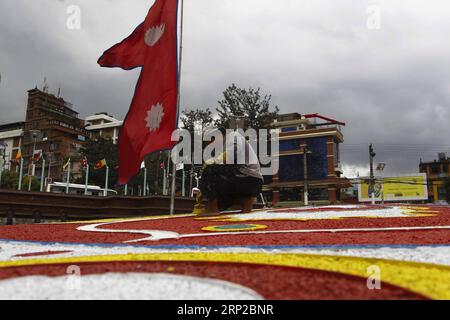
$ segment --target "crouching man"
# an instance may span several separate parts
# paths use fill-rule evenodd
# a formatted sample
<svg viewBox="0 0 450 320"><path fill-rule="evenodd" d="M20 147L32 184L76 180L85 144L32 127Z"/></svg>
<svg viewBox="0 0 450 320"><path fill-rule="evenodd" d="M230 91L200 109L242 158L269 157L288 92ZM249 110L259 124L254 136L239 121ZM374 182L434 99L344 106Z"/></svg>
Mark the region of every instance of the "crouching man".
<svg viewBox="0 0 450 320"><path fill-rule="evenodd" d="M203 199L207 200L207 204L206 211L199 216L205 217L220 215L220 212L228 209L234 205L239 205L244 213L249 213L261 192L263 182L263 178L259 162L255 152L252 147L243 136L238 136L238 140L241 139L241 143L234 143L230 150L227 150L222 154L217 157L206 162L201 177L200 184L200 188ZM232 151L236 156L232 164L228 164L227 157ZM241 164L236 160L245 158L245 162ZM242 152L245 152L244 157L240 157Z"/></svg>

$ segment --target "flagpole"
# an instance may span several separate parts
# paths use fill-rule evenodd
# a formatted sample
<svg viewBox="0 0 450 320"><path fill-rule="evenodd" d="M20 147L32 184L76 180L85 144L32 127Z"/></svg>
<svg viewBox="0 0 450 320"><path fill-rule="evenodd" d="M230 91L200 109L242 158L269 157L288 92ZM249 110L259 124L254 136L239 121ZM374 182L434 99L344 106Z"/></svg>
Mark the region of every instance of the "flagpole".
<svg viewBox="0 0 450 320"><path fill-rule="evenodd" d="M147 194L147 169L148 168L144 167L144 194L143 192L144 198Z"/></svg>
<svg viewBox="0 0 450 320"><path fill-rule="evenodd" d="M18 190L21 191L22 187L23 172L23 168L24 162L23 158L21 156L20 163L20 169L18 186Z"/></svg>
<svg viewBox="0 0 450 320"><path fill-rule="evenodd" d="M106 166L106 170L105 185L104 196L106 197L108 193L109 183L109 166Z"/></svg>
<svg viewBox="0 0 450 320"><path fill-rule="evenodd" d="M179 58L178 83L177 106L177 110L181 109L180 108L181 94L181 76L182 64L183 42L183 33L184 11L184 1L180 0L181 2L181 6L180 29L180 41ZM176 181L176 166L177 165L173 164L172 175L172 188L171 192L170 213L172 216L175 212L175 203ZM178 118L177 121L178 124Z"/></svg>
<svg viewBox="0 0 450 320"><path fill-rule="evenodd" d="M66 182L66 194L69 194L70 181L70 177L71 165L70 160L69 158L67 175Z"/></svg>
<svg viewBox="0 0 450 320"><path fill-rule="evenodd" d="M164 169L163 184L163 195L166 196L167 194L166 195L167 187L167 175L165 167Z"/></svg>
<svg viewBox="0 0 450 320"><path fill-rule="evenodd" d="M186 196L185 187L185 170L183 166L182 175L182 196L184 197Z"/></svg>
<svg viewBox="0 0 450 320"><path fill-rule="evenodd" d="M88 193L88 188L89 172L89 164L87 164L86 169L85 183L85 187L84 194L87 195Z"/></svg>
<svg viewBox="0 0 450 320"><path fill-rule="evenodd" d="M42 158L42 164L41 177L40 188L40 192L43 192L44 186L45 169L45 162L46 162L43 156Z"/></svg>

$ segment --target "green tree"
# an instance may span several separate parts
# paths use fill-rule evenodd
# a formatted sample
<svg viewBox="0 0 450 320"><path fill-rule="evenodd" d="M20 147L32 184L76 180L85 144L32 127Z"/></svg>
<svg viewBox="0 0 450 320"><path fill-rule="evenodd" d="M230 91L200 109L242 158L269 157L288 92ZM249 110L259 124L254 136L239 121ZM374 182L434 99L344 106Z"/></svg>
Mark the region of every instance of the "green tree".
<svg viewBox="0 0 450 320"><path fill-rule="evenodd" d="M198 109L186 110L182 112L181 121L183 125L183 128L189 131L191 135L191 150L193 153L194 147L194 134L195 126L196 122L201 122L203 130L210 126L214 124L211 110L208 108L204 109ZM194 177L196 173L200 174L202 168L202 164L193 165L185 165L185 170L187 173L187 177L186 190L188 196L191 189L194 185ZM181 189L182 182L182 178L177 177L177 185L179 185L179 189ZM207 142L202 142L204 148L207 144Z"/></svg>
<svg viewBox="0 0 450 320"><path fill-rule="evenodd" d="M199 109L195 109L189 110L189 109L182 111L181 121L183 125L183 128L187 130L193 135L196 122L200 122L203 123L203 127L207 127L213 123L212 113L210 109L206 108L205 110Z"/></svg>
<svg viewBox="0 0 450 320"><path fill-rule="evenodd" d="M22 180L22 190L28 190L29 183L29 179L31 179L31 191L37 192L40 191L40 182L36 177L32 176L24 176Z"/></svg>
<svg viewBox="0 0 450 320"><path fill-rule="evenodd" d="M113 187L118 178L118 149L117 145L113 144L112 140L101 138L86 141L80 151L82 156L87 158L90 167L89 180L89 184L104 187L105 185L105 179L106 169L94 170L94 164L105 158L109 169L109 188ZM85 180L85 172L82 177L75 182L83 184Z"/></svg>
<svg viewBox="0 0 450 320"><path fill-rule="evenodd" d="M252 88L246 89L238 88L234 83L223 92L223 99L218 102L219 106L216 110L218 113L219 119L214 122L216 126L221 129L225 129L229 128L230 116L241 116L245 118L245 128L252 128L256 130L265 128L266 129L270 128L273 121L279 113L278 107L276 105L271 111L271 95L262 95L259 87L257 90Z"/></svg>
<svg viewBox="0 0 450 320"><path fill-rule="evenodd" d="M13 171L7 170L2 172L2 179L1 186L0 186L2 189L17 190L18 186L19 176L19 174Z"/></svg>
<svg viewBox="0 0 450 320"><path fill-rule="evenodd" d="M105 168L98 170L93 169L96 162L105 158L109 169L109 189L115 189L122 194L124 193L124 186L119 187L115 186L118 176L118 168L119 164L118 157L118 146L108 139L99 138L95 140L90 140L80 149L82 157L87 157L90 168L89 179L89 184L104 187L106 170ZM149 195L162 194L163 169L159 166L164 162L167 163L167 152L156 152L146 156L145 163L147 170L147 181L149 189ZM144 178L144 169L141 169L128 183L129 194L137 195L143 190ZM78 179L76 183L84 184L85 180L85 171L83 177Z"/></svg>

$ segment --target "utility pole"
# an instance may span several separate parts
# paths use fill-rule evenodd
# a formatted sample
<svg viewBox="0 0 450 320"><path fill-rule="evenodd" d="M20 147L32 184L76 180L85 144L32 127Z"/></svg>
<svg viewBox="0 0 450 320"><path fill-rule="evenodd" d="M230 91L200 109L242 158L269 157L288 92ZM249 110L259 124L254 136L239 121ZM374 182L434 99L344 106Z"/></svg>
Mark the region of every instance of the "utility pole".
<svg viewBox="0 0 450 320"><path fill-rule="evenodd" d="M370 176L369 193L371 194L372 204L373 206L375 203L375 183L374 174L373 161L376 154L374 151L373 146L371 143L369 147L370 168Z"/></svg>

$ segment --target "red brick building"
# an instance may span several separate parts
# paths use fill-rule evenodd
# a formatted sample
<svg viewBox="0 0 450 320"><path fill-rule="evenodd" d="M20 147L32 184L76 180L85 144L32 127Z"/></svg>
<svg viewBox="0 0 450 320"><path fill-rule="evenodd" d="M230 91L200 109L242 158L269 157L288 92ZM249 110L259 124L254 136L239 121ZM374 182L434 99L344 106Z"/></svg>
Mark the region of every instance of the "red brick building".
<svg viewBox="0 0 450 320"><path fill-rule="evenodd" d="M78 117L78 112L73 110L73 106L62 98L36 88L28 91L28 102L27 107L22 150L23 158L29 161L33 154L33 150L41 150L46 161L45 176L50 178L54 181L60 181L64 179L63 166L69 157L75 158L79 157L79 150L90 134L84 128L84 121ZM80 164L74 163L72 172L75 177L81 175ZM41 163L37 163L35 175L40 178L42 167Z"/></svg>

